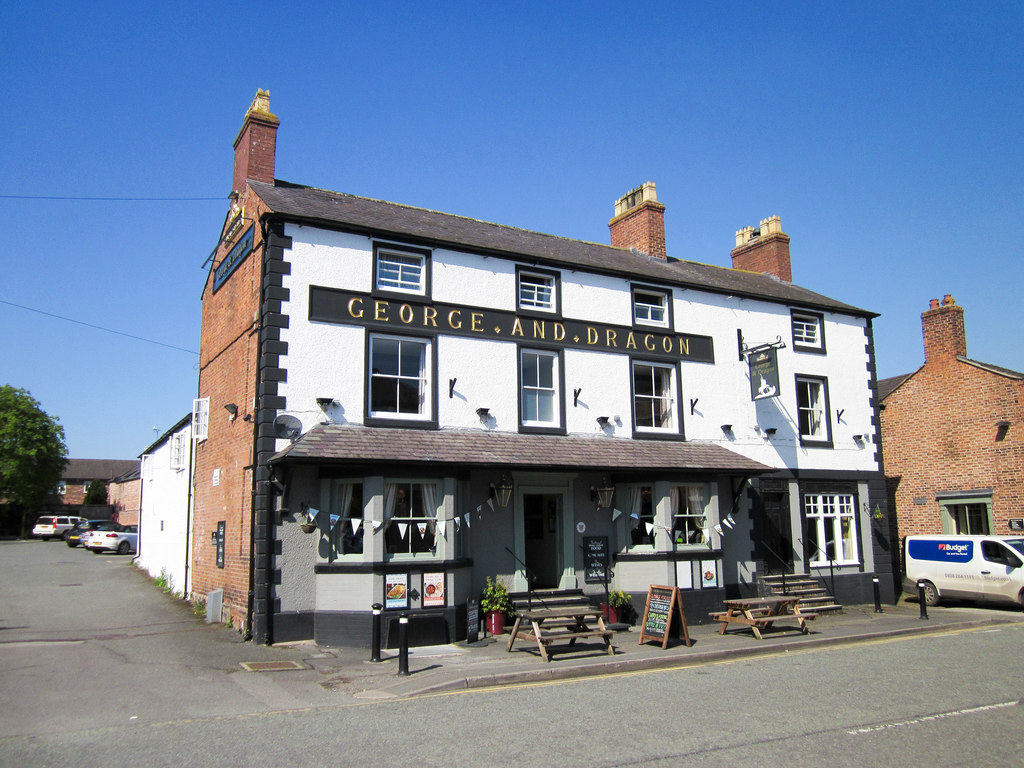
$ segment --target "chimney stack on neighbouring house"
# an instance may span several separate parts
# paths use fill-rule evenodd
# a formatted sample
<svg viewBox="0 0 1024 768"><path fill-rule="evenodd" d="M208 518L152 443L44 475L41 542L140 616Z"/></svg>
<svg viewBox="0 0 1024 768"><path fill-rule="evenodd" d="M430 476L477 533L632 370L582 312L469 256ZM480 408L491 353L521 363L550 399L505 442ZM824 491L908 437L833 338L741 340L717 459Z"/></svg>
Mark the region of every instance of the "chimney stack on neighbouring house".
<svg viewBox="0 0 1024 768"><path fill-rule="evenodd" d="M776 215L761 221L758 229L749 226L736 232L736 246L731 253L733 268L772 275L785 282L792 282L792 274L790 258L790 237L781 230L781 218Z"/></svg>
<svg viewBox="0 0 1024 768"><path fill-rule="evenodd" d="M966 340L963 308L957 305L951 294L946 294L941 303L936 299L931 299L929 309L921 314L926 362L953 361L958 356L966 356Z"/></svg>
<svg viewBox="0 0 1024 768"><path fill-rule="evenodd" d="M618 248L634 248L649 256L667 260L667 253L665 240L664 217L665 206L657 201L656 186L653 182L648 182L632 190L615 202L615 215L609 222L611 245Z"/></svg>
<svg viewBox="0 0 1024 768"><path fill-rule="evenodd" d="M258 90L247 112L241 129L234 142L235 153L233 186L232 191L236 193L241 191L247 179L269 183L273 183L275 170L276 135L280 120L270 112L269 101L269 91Z"/></svg>

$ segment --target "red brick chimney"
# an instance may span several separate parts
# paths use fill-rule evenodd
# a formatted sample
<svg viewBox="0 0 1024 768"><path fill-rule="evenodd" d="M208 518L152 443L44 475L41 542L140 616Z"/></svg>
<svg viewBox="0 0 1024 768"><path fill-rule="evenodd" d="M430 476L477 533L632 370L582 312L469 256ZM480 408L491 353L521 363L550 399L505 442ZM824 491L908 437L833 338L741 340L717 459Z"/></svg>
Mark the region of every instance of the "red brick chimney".
<svg viewBox="0 0 1024 768"><path fill-rule="evenodd" d="M664 214L665 206L657 201L656 186L653 182L647 182L631 191L615 202L615 215L609 222L611 246L621 248L634 248L649 256L667 260L664 224Z"/></svg>
<svg viewBox="0 0 1024 768"><path fill-rule="evenodd" d="M247 179L270 183L274 182L276 143L276 135L280 120L269 111L269 91L258 90L256 95L246 114L242 127L234 142L235 156L234 165L233 192L240 192L244 186Z"/></svg>
<svg viewBox="0 0 1024 768"><path fill-rule="evenodd" d="M747 227L736 232L736 246L731 253L733 268L772 275L785 282L792 282L792 275L790 257L790 237L781 231L781 218L776 215L761 221L758 229Z"/></svg>
<svg viewBox="0 0 1024 768"><path fill-rule="evenodd" d="M941 303L936 299L930 300L930 308L921 315L922 321L926 363L947 361L952 362L958 356L966 356L966 341L963 308L957 305L951 295L946 294Z"/></svg>

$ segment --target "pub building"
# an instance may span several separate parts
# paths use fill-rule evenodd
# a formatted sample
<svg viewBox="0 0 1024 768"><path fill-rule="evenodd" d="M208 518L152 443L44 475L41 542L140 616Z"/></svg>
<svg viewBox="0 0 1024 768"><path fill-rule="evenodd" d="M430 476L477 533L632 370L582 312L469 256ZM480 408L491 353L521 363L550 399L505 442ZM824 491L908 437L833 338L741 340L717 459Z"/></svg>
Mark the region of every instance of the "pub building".
<svg viewBox="0 0 1024 768"><path fill-rule="evenodd" d="M730 268L668 256L662 205L650 181L616 201L608 245L573 240L438 212L275 180L276 117L259 91L237 136L231 202L204 288L199 392L194 405L195 475L190 591L197 599L223 589L223 617L261 643L313 638L321 644L370 646L373 604L384 607L385 644L394 644L395 617L408 611L413 644L459 641L467 637L467 611L490 575L517 592L581 592L599 603L606 587L587 575L584 544L608 550L612 588L630 592L639 610L650 584L679 586L687 614L699 620L729 597L757 593L759 576L772 573L824 575L837 602L871 602L873 576L891 571L887 544L871 521L886 508L877 436L871 313L801 288L790 276L789 240L776 216L738 232Z"/></svg>

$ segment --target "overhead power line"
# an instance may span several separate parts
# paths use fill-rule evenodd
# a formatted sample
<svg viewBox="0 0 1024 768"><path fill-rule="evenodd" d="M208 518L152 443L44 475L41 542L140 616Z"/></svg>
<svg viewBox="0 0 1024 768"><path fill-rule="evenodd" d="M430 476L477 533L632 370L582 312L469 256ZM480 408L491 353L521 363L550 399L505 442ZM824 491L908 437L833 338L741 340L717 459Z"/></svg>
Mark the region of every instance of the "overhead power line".
<svg viewBox="0 0 1024 768"><path fill-rule="evenodd" d="M107 201L130 202L147 202L194 201L225 201L227 196L213 197L111 197L77 196L37 195L14 195L0 194L0 199L41 200L82 201Z"/></svg>
<svg viewBox="0 0 1024 768"><path fill-rule="evenodd" d="M0 299L0 303L80 325L145 342L185 352L194 355L198 355L198 352L162 342L108 328L52 313Z"/></svg>

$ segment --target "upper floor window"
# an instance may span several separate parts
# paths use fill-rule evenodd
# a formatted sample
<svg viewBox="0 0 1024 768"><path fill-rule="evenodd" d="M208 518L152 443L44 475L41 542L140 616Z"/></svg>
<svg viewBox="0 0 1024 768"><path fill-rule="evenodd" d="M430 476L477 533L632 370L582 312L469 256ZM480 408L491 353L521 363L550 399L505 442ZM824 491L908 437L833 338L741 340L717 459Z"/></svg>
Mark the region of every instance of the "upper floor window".
<svg viewBox="0 0 1024 768"><path fill-rule="evenodd" d="M170 468L176 470L181 470L186 468L187 459L186 446L186 442L184 433L179 432L172 435L170 439Z"/></svg>
<svg viewBox="0 0 1024 768"><path fill-rule="evenodd" d="M632 294L633 304L633 319L636 324L663 327L668 327L670 322L669 313L669 301L667 293L638 287L634 287Z"/></svg>
<svg viewBox="0 0 1024 768"><path fill-rule="evenodd" d="M377 246L375 257L375 286L377 290L417 294L426 294L427 254L414 251L399 251Z"/></svg>
<svg viewBox="0 0 1024 768"><path fill-rule="evenodd" d="M209 397L204 398L198 398L193 400L192 430L192 436L194 440L200 441L208 438L209 412Z"/></svg>
<svg viewBox="0 0 1024 768"><path fill-rule="evenodd" d="M821 378L798 376L796 380L798 423L801 442L826 442L830 439L828 415L827 386L827 381Z"/></svg>
<svg viewBox="0 0 1024 768"><path fill-rule="evenodd" d="M422 419L430 419L431 411L430 387L431 343L423 339L375 335L370 337L369 350L369 374L368 387L369 413L371 417Z"/></svg>
<svg viewBox="0 0 1024 768"><path fill-rule="evenodd" d="M555 313L558 309L558 301L557 278L555 274L519 270L517 274L517 307L523 310Z"/></svg>
<svg viewBox="0 0 1024 768"><path fill-rule="evenodd" d="M559 357L557 353L544 351L522 350L520 354L521 364L521 422L523 426L544 427L556 427L560 425L559 390Z"/></svg>
<svg viewBox="0 0 1024 768"><path fill-rule="evenodd" d="M670 365L640 362L633 362L632 369L634 405L634 423L637 431L652 432L678 432L676 416L676 400L675 367Z"/></svg>
<svg viewBox="0 0 1024 768"><path fill-rule="evenodd" d="M791 316L793 344L795 351L825 352L825 343L823 325L823 314L800 311L792 311Z"/></svg>

